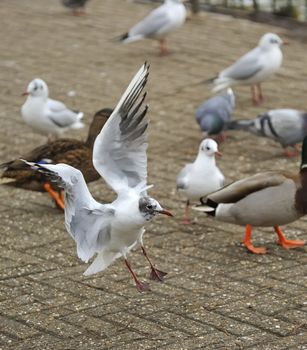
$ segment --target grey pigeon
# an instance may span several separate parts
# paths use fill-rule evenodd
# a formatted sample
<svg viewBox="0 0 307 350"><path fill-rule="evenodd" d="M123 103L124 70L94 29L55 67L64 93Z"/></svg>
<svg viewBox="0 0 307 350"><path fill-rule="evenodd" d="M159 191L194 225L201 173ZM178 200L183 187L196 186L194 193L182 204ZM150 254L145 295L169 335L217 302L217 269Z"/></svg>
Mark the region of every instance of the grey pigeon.
<svg viewBox="0 0 307 350"><path fill-rule="evenodd" d="M228 88L226 93L222 95L218 95L211 98L203 103L197 110L195 114L196 119L199 125L201 130L208 136L221 134L225 130L232 117L233 111L235 107L235 96L231 88Z"/></svg>
<svg viewBox="0 0 307 350"><path fill-rule="evenodd" d="M285 154L288 156L294 156L296 153L291 152L286 148L290 146L298 150L295 145L302 142L307 133L307 113L305 112L293 109L274 109L266 112L266 113L258 115L257 118L250 120L240 120L231 122L228 126L229 129L245 130L257 135L269 138L280 143L285 150Z"/></svg>

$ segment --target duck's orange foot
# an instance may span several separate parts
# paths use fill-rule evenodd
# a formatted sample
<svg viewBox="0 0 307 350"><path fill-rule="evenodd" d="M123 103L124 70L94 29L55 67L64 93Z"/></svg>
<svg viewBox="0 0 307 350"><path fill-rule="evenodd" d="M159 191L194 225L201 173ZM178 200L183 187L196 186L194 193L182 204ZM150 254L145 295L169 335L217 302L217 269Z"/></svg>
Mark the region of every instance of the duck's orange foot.
<svg viewBox="0 0 307 350"><path fill-rule="evenodd" d="M191 220L187 218L186 218L182 220L182 224L184 225L188 225L191 224Z"/></svg>
<svg viewBox="0 0 307 350"><path fill-rule="evenodd" d="M46 191L47 192L48 192L52 199L55 201L56 205L59 209L64 211L65 205L64 207L64 202L62 196L63 195L61 195L52 189L51 185L49 183L45 183L43 186Z"/></svg>
<svg viewBox="0 0 307 350"><path fill-rule="evenodd" d="M246 227L244 239L242 243L249 251L255 254L266 254L267 251L266 248L262 247L254 247L251 241L251 238L252 226L248 224L247 223Z"/></svg>
<svg viewBox="0 0 307 350"><path fill-rule="evenodd" d="M279 240L277 243L283 247L283 248L288 249L300 247L305 245L305 241L301 240L289 240L285 239L283 240Z"/></svg>
<svg viewBox="0 0 307 350"><path fill-rule="evenodd" d="M267 249L264 247L255 247L250 243L243 242L244 246L252 253L257 254L265 254L267 253Z"/></svg>
<svg viewBox="0 0 307 350"><path fill-rule="evenodd" d="M283 247L283 248L288 249L304 246L305 245L305 241L301 240L287 240L284 235L280 228L277 226L275 226L274 229L279 239L277 243Z"/></svg>

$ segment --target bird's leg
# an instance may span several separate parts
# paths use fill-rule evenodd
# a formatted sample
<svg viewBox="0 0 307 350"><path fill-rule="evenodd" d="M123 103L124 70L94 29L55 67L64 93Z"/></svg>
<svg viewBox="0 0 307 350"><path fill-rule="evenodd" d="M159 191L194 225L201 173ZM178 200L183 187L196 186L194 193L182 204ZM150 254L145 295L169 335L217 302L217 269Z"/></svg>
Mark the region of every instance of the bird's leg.
<svg viewBox="0 0 307 350"><path fill-rule="evenodd" d="M150 291L150 288L148 284L144 282L142 282L138 279L136 275L132 269L127 259L125 257L125 261L126 265L130 272L133 277L136 284L136 287L139 292L143 292Z"/></svg>
<svg viewBox="0 0 307 350"><path fill-rule="evenodd" d="M296 144L292 145L292 146L297 153L301 153L301 146L299 144Z"/></svg>
<svg viewBox="0 0 307 350"><path fill-rule="evenodd" d="M251 252L257 254L266 254L266 248L262 247L254 247L251 241L251 233L252 229L251 225L247 224L246 227L245 236L243 242L244 246Z"/></svg>
<svg viewBox="0 0 307 350"><path fill-rule="evenodd" d="M74 8L73 11L73 15L78 16L82 16L86 14L85 9L84 7L77 7L79 8Z"/></svg>
<svg viewBox="0 0 307 350"><path fill-rule="evenodd" d="M259 102L263 102L264 101L264 97L262 93L261 84L259 83L255 86L257 86L258 92L258 98Z"/></svg>
<svg viewBox="0 0 307 350"><path fill-rule="evenodd" d="M257 85L253 85L251 86L252 100L254 105L258 105L260 101L258 95L258 90Z"/></svg>
<svg viewBox="0 0 307 350"><path fill-rule="evenodd" d="M185 208L184 217L182 223L182 224L186 225L191 224L191 221L189 217L189 211L190 211L189 209L190 201L188 200L187 199Z"/></svg>
<svg viewBox="0 0 307 350"><path fill-rule="evenodd" d="M277 243L281 245L283 248L288 249L303 246L305 243L305 241L301 240L287 240L284 235L279 226L275 226L274 229L279 239Z"/></svg>
<svg viewBox="0 0 307 350"><path fill-rule="evenodd" d="M150 278L153 280L161 282L164 282L164 276L168 275L167 274L167 273L162 271L155 268L152 263L148 256L146 251L143 245L141 245L142 251L144 255L149 263L151 268Z"/></svg>
<svg viewBox="0 0 307 350"><path fill-rule="evenodd" d="M293 157L297 155L297 152L292 152L287 148L285 146L284 150L284 154L288 157L291 158L289 157Z"/></svg>
<svg viewBox="0 0 307 350"><path fill-rule="evenodd" d="M160 46L160 50L159 54L160 56L164 56L168 54L169 53L166 45L166 39L164 38L159 40Z"/></svg>
<svg viewBox="0 0 307 350"><path fill-rule="evenodd" d="M43 188L44 188L46 192L48 192L51 197L55 202L57 207L62 210L64 210L64 202L62 197L57 192L53 190L50 184L46 182L46 183L43 184Z"/></svg>

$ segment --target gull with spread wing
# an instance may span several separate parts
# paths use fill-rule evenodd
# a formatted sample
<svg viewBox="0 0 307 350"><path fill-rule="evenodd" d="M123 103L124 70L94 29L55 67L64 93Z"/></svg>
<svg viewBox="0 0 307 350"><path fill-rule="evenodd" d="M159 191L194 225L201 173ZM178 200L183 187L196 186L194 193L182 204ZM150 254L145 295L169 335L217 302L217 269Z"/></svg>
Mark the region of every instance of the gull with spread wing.
<svg viewBox="0 0 307 350"><path fill-rule="evenodd" d="M144 225L158 214L173 215L163 208L156 200L148 196L146 192L149 187L146 183L147 173L147 134L148 120L146 116L148 106L142 107L146 93L140 98L143 89L147 82L149 66L145 63L136 74L95 141L93 152L93 165L107 183L117 194L117 198L111 204L102 204L96 201L91 195L80 171L66 164L44 165L28 162L29 165L48 176L64 188L65 208L65 224L67 230L76 242L78 255L85 263L97 253L96 257L84 274L89 275L96 273L105 269L119 257L123 257L127 266L135 281L137 289L141 292L150 290L148 284L140 281L132 269L127 259L127 255L132 248L140 244L143 252L151 267L151 278L161 282L166 274L155 268L149 259L143 244Z"/></svg>

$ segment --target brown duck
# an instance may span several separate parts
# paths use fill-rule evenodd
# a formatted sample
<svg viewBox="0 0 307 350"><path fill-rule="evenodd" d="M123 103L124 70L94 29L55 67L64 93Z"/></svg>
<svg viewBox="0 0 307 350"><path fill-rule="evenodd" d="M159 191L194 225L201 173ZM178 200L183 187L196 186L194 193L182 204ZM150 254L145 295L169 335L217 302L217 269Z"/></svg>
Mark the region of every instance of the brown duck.
<svg viewBox="0 0 307 350"><path fill-rule="evenodd" d="M53 164L63 163L68 164L78 169L82 172L87 183L98 180L100 176L93 166L92 159L92 152L94 141L109 117L113 113L111 109L105 108L95 113L93 120L90 126L87 139L85 142L74 139L59 139L45 144L34 149L28 153L12 161L7 162L0 165L1 168L5 169L1 176L0 183L6 185L33 191L48 192L60 209L64 209L64 204L62 190L55 184L51 182L42 174L32 170L23 162L19 159L26 159L33 162L37 162L41 164Z"/></svg>
<svg viewBox="0 0 307 350"><path fill-rule="evenodd" d="M222 221L246 226L245 237L243 243L249 251L258 254L266 254L266 249L262 247L254 247L251 241L251 232L252 226L267 227L273 226L278 238L278 243L286 249L303 246L305 242L300 240L287 240L283 234L279 226L293 222L307 214L307 136L303 139L302 156L302 160L299 173L295 175L285 171L270 171L256 174L252 176L232 183L211 194L205 198L201 199L203 204L193 208L193 209L204 211Z"/></svg>

